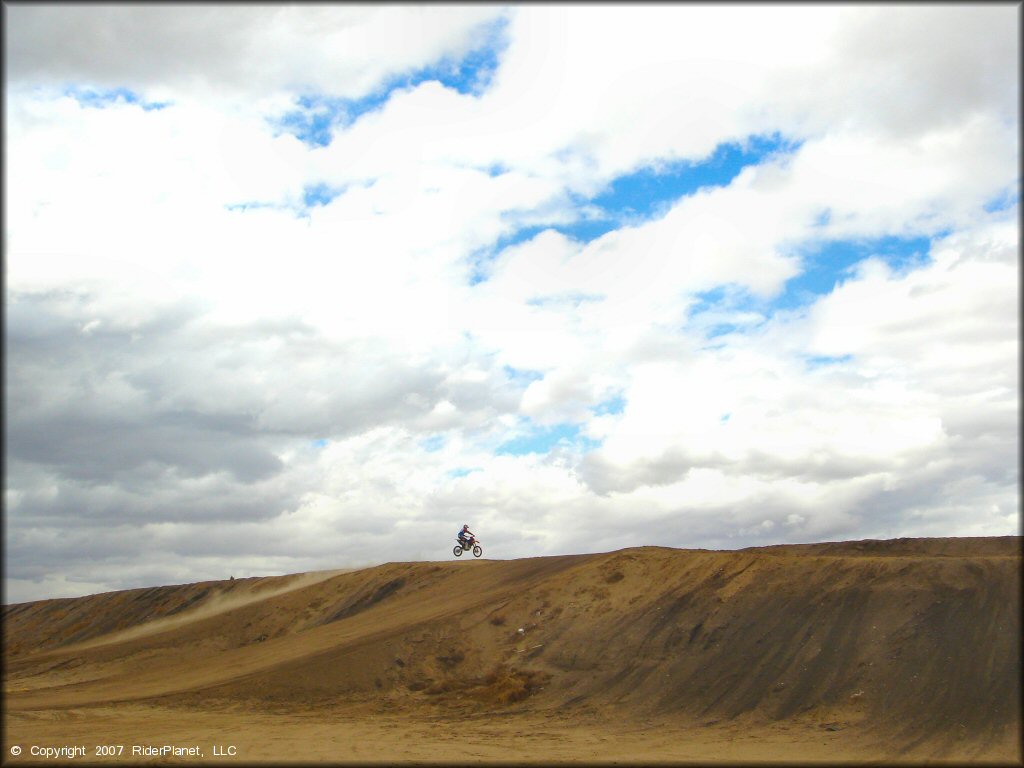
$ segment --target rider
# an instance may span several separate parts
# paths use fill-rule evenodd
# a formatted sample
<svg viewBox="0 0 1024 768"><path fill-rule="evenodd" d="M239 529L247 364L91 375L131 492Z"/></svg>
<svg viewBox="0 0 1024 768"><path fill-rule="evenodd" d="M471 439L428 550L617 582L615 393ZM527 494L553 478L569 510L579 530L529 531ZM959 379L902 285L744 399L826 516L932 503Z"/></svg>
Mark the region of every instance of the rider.
<svg viewBox="0 0 1024 768"><path fill-rule="evenodd" d="M472 546L475 541L475 534L469 531L468 524L465 524L458 534L458 541L466 548ZM468 538L468 546L466 541Z"/></svg>

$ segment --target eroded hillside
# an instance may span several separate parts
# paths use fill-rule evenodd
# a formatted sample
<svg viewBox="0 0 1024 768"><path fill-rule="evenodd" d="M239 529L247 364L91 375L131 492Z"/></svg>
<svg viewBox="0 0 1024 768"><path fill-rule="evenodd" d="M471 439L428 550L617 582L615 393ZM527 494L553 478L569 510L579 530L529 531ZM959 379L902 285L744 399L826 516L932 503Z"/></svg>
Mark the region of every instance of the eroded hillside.
<svg viewBox="0 0 1024 768"><path fill-rule="evenodd" d="M495 561L390 564L363 570L182 585L4 606L6 706L16 711L78 707L129 701L174 702L206 707L257 705L286 712L359 703L383 711L434 710L469 713L514 711L606 713L640 722L656 718L702 723L741 719L754 723L812 720L834 728L855 726L907 745L946 739L1005 740L1020 737L1020 550L1017 536L998 539L908 540L771 547L727 552L646 547L602 554Z"/></svg>

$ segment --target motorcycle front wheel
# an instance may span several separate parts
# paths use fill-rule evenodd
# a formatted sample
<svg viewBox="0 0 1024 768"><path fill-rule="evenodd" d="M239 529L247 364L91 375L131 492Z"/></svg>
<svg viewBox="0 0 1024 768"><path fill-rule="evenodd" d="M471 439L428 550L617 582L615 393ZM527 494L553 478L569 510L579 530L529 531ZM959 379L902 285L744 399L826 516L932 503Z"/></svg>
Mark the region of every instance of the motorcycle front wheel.
<svg viewBox="0 0 1024 768"><path fill-rule="evenodd" d="M461 546L457 545L453 548L453 553L456 557L460 557L463 551Z"/></svg>
<svg viewBox="0 0 1024 768"><path fill-rule="evenodd" d="M476 557L480 557L482 554L482 548L478 545L477 545L473 547L473 555Z"/></svg>

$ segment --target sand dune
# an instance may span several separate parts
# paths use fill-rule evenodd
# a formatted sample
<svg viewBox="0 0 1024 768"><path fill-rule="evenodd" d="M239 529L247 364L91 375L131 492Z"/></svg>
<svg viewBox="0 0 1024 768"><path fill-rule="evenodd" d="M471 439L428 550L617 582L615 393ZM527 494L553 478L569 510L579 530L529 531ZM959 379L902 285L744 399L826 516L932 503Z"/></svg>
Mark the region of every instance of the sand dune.
<svg viewBox="0 0 1024 768"><path fill-rule="evenodd" d="M646 547L599 554L521 559L388 564L374 568L171 586L4 606L5 672L5 757L11 747L45 745L90 744L199 744L209 761L215 745L231 743L236 752L219 759L284 761L671 761L934 760L1020 762L1020 538L912 539L766 547L724 552Z"/></svg>

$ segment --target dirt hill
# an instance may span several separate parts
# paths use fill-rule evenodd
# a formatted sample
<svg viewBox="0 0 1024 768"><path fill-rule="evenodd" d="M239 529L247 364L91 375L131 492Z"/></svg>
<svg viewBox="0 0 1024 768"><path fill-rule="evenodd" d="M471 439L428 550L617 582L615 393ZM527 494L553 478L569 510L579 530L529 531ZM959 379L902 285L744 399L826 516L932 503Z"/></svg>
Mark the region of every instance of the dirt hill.
<svg viewBox="0 0 1024 768"><path fill-rule="evenodd" d="M389 738L401 738L403 723L435 723L438 734L463 722L494 725L531 717L559 733L614 724L620 748L627 729L646 759L675 759L689 755L668 733L748 738L782 760L794 758L777 744L826 734L857 758L1020 760L1020 537L846 542L715 551L646 547L601 554L520 559L387 564L369 569L197 583L4 606L5 756L11 745L60 735L69 717L85 729L102 713L114 723L118 712L164 713L209 713L211 718L256 713L308 718L398 718ZM323 756L252 748L249 758L323 759ZM463 759L466 754L434 752L426 759ZM386 760L414 754L387 752L361 758Z"/></svg>

